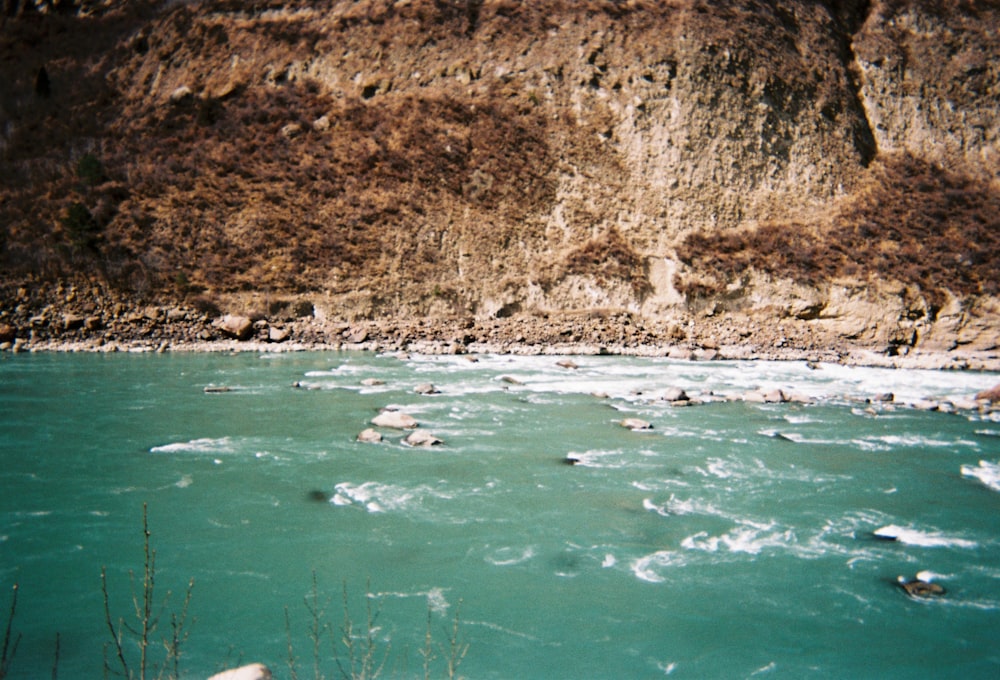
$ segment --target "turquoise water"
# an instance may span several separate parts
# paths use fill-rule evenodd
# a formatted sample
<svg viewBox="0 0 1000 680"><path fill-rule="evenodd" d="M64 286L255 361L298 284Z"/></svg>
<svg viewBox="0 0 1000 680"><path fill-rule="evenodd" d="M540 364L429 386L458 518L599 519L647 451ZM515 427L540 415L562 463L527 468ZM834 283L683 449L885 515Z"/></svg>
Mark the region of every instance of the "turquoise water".
<svg viewBox="0 0 1000 680"><path fill-rule="evenodd" d="M1000 659L1000 423L981 416L869 407L856 399L891 390L899 400L967 395L1000 382L999 375L902 371L756 362L685 363L662 359L576 357L577 370L558 367L556 357L401 357L356 353L134 355L2 355L0 374L0 632L14 582L20 585L14 630L22 635L9 678L51 677L58 635L60 678L101 678L107 641L99 573L106 567L113 616L131 617L129 571L142 575L142 504L146 503L155 551L157 599L173 590L159 629L164 635L193 577L190 636L182 647L181 676L202 679L225 666L260 660L287 679L290 642L300 678L314 677L308 608L315 577L326 622L339 631L346 614L362 630L370 591L383 677L424 677L422 652L429 619L436 655L430 677L445 677L448 635L457 614L460 641L469 646L458 672L468 678L999 677ZM761 404L721 401L681 409L656 399L670 386L722 395L773 386L821 398L816 404ZM432 450L408 447L389 429L380 445L354 441L381 407L396 405L445 442ZM911 600L892 582L927 569L948 592L938 600ZM325 677L340 677L327 639L321 649ZM628 431L616 423L627 416L646 419L652 431ZM893 525L900 541L878 541L871 532ZM442 393L423 397L412 388L429 381ZM205 386L227 386L231 391L206 394Z"/></svg>

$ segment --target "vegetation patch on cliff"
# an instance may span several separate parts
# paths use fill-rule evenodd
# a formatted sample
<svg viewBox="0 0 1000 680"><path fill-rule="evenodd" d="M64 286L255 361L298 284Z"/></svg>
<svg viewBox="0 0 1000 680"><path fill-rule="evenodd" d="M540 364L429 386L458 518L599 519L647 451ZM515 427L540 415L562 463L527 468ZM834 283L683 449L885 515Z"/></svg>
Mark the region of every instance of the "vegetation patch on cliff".
<svg viewBox="0 0 1000 680"><path fill-rule="evenodd" d="M1000 194L990 185L907 155L882 159L874 165L865 185L849 200L833 210L833 215L810 224L797 221L767 223L746 231L695 232L687 236L678 248L679 257L691 270L691 274L677 284L688 296L716 295L751 269L813 285L838 278L893 280L919 286L933 308L941 306L947 292L966 296L995 295L1000 291L996 273L1000 267Z"/></svg>

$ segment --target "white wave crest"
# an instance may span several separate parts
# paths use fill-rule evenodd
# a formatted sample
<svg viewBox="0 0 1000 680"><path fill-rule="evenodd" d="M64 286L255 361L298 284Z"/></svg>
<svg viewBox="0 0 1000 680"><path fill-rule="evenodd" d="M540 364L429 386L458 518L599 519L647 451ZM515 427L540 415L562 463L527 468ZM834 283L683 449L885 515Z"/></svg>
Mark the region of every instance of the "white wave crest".
<svg viewBox="0 0 1000 680"><path fill-rule="evenodd" d="M666 517L671 514L669 510L664 506L657 505L651 501L648 497L643 500L643 508L646 510L655 512L660 515Z"/></svg>
<svg viewBox="0 0 1000 680"><path fill-rule="evenodd" d="M681 544L685 549L716 553L721 549L734 553L758 554L767 547L787 547L793 545L796 541L795 533L790 529L782 530L778 529L772 524L761 524L748 522L720 536L712 536L705 532L700 532L682 540Z"/></svg>
<svg viewBox="0 0 1000 680"><path fill-rule="evenodd" d="M391 598L403 599L417 597L426 598L428 608L435 613L440 614L445 614L450 606L446 598L444 589L439 587L435 587L426 591L410 592L401 592L395 591L374 593L375 596L382 599Z"/></svg>
<svg viewBox="0 0 1000 680"><path fill-rule="evenodd" d="M424 485L410 488L397 485L368 482L357 484L342 482L335 486L335 492L330 501L335 506L350 506L355 505L363 507L370 513L377 513L391 511L409 510L417 506L427 497L449 499L449 495Z"/></svg>
<svg viewBox="0 0 1000 680"><path fill-rule="evenodd" d="M221 438L200 438L188 441L151 447L149 453L204 453L216 455L237 452L231 437L223 437Z"/></svg>
<svg viewBox="0 0 1000 680"><path fill-rule="evenodd" d="M879 538L892 540L909 545L928 547L953 547L969 549L978 547L977 542L964 539L945 536L938 532L931 532L901 527L897 525L888 525L873 531L874 535Z"/></svg>
<svg viewBox="0 0 1000 680"><path fill-rule="evenodd" d="M491 554L486 556L485 560L489 563L498 566L511 566L523 563L531 559L536 553L535 548L532 546L521 548L506 546L497 549Z"/></svg>
<svg viewBox="0 0 1000 680"><path fill-rule="evenodd" d="M981 459L978 466L966 465L961 465L961 473L963 476L976 478L990 489L996 491L1000 491L1000 463L992 463Z"/></svg>
<svg viewBox="0 0 1000 680"><path fill-rule="evenodd" d="M663 583L666 579L661 574L661 570L668 567L680 566L683 562L683 557L674 551L662 550L642 557L635 560L631 563L631 572L640 580L651 583Z"/></svg>

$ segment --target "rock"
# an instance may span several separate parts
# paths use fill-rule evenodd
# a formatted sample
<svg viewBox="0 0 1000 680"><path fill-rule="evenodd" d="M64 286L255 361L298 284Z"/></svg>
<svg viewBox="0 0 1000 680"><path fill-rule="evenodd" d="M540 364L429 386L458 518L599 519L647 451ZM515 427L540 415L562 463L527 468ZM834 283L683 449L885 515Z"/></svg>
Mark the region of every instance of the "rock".
<svg viewBox="0 0 1000 680"><path fill-rule="evenodd" d="M289 123L281 128L280 134L287 139L292 139L301 135L303 130L301 125L297 123Z"/></svg>
<svg viewBox="0 0 1000 680"><path fill-rule="evenodd" d="M975 395L976 400L985 400L991 403L996 403L1000 402L1000 383L997 386L980 392Z"/></svg>
<svg viewBox="0 0 1000 680"><path fill-rule="evenodd" d="M671 387L666 390L662 397L663 401L673 402L688 401L689 397L683 389L676 387Z"/></svg>
<svg viewBox="0 0 1000 680"><path fill-rule="evenodd" d="M893 402L895 398L894 394L890 392L883 393L877 394L872 397L872 401L879 402Z"/></svg>
<svg viewBox="0 0 1000 680"><path fill-rule="evenodd" d="M212 676L207 680L272 680L272 672L264 665L259 663L255 663L237 668L223 671Z"/></svg>
<svg viewBox="0 0 1000 680"><path fill-rule="evenodd" d="M102 319L97 316L88 316L84 321L84 328L89 331L93 332L102 329L104 325Z"/></svg>
<svg viewBox="0 0 1000 680"><path fill-rule="evenodd" d="M279 343L287 341L290 336L290 330L283 328L272 327L268 328L267 337L268 342Z"/></svg>
<svg viewBox="0 0 1000 680"><path fill-rule="evenodd" d="M64 330L69 331L80 329L84 326L85 318L83 317L72 314L68 314L63 317L63 324Z"/></svg>
<svg viewBox="0 0 1000 680"><path fill-rule="evenodd" d="M347 342L353 344L359 344L365 342L368 338L368 332L364 329L356 329L349 332L346 338Z"/></svg>
<svg viewBox="0 0 1000 680"><path fill-rule="evenodd" d="M969 411L978 409L980 405L980 401L979 400L962 397L956 397L951 399L951 403L954 408L961 411Z"/></svg>
<svg viewBox="0 0 1000 680"><path fill-rule="evenodd" d="M440 392L433 384L429 383L426 383L418 385L413 389L415 393L423 395L433 395L440 394Z"/></svg>
<svg viewBox="0 0 1000 680"><path fill-rule="evenodd" d="M372 419L371 423L376 426L397 429L415 429L418 425L416 419L409 415L396 411L384 411Z"/></svg>
<svg viewBox="0 0 1000 680"><path fill-rule="evenodd" d="M564 368L571 369L576 369L579 367L576 363L571 360L563 360L556 363L556 365Z"/></svg>
<svg viewBox="0 0 1000 680"><path fill-rule="evenodd" d="M911 579L907 579L901 575L897 579L897 583L906 593L912 597L924 598L938 596L945 594L945 590L942 586L931 581L931 576L924 572L919 572L915 578Z"/></svg>
<svg viewBox="0 0 1000 680"><path fill-rule="evenodd" d="M216 322L216 326L221 332L230 337L240 340L245 340L249 338L253 331L253 322L247 317L235 315L226 315Z"/></svg>
<svg viewBox="0 0 1000 680"><path fill-rule="evenodd" d="M320 132L324 132L330 129L331 125L330 119L328 115L323 115L313 121L312 126L315 131Z"/></svg>
<svg viewBox="0 0 1000 680"><path fill-rule="evenodd" d="M652 425L647 421L637 418L625 418L618 423L623 427L634 431L637 430L648 430L652 429Z"/></svg>
<svg viewBox="0 0 1000 680"><path fill-rule="evenodd" d="M370 443L378 443L382 442L383 438L381 434L372 428L368 428L359 433L356 441Z"/></svg>
<svg viewBox="0 0 1000 680"><path fill-rule="evenodd" d="M16 337L17 329L13 326L9 324L0 324L0 343L14 342Z"/></svg>
<svg viewBox="0 0 1000 680"><path fill-rule="evenodd" d="M516 378L510 376L504 375L505 376L500 376L499 380L503 382L508 384L519 385L524 384Z"/></svg>
<svg viewBox="0 0 1000 680"><path fill-rule="evenodd" d="M176 307L169 308L166 313L166 320L171 323L175 323L187 320L188 314L186 310Z"/></svg>
<svg viewBox="0 0 1000 680"><path fill-rule="evenodd" d="M203 391L210 394L213 393L227 393L233 390L231 387L225 386L206 386Z"/></svg>
<svg viewBox="0 0 1000 680"><path fill-rule="evenodd" d="M403 442L411 446L417 446L428 447L443 444L442 440L424 430L416 429L403 439Z"/></svg>
<svg viewBox="0 0 1000 680"><path fill-rule="evenodd" d="M784 403L788 401L787 395L781 389L774 389L762 393L764 403Z"/></svg>
<svg viewBox="0 0 1000 680"><path fill-rule="evenodd" d="M380 386L385 384L383 380L376 378L366 378L360 381L363 386Z"/></svg>
<svg viewBox="0 0 1000 680"><path fill-rule="evenodd" d="M177 104L193 96L192 90L187 85L181 85L172 92L169 96L170 103Z"/></svg>

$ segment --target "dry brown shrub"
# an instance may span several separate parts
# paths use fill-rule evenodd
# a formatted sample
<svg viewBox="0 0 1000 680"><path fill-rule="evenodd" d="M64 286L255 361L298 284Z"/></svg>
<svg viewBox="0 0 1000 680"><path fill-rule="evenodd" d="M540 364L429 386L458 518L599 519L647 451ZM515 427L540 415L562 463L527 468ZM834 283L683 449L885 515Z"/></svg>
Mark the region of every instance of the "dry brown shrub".
<svg viewBox="0 0 1000 680"><path fill-rule="evenodd" d="M835 277L877 278L918 285L934 307L942 304L946 291L961 295L997 294L1000 290L996 273L1000 267L1000 194L987 183L904 154L875 163L868 184L856 198L842 205L829 226L791 222L766 224L747 232L691 233L678 250L680 259L703 277L711 277L716 283L682 283L687 294L716 294L751 267L775 276L813 284Z"/></svg>

